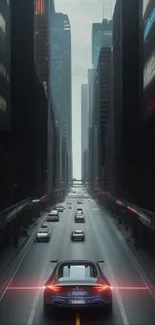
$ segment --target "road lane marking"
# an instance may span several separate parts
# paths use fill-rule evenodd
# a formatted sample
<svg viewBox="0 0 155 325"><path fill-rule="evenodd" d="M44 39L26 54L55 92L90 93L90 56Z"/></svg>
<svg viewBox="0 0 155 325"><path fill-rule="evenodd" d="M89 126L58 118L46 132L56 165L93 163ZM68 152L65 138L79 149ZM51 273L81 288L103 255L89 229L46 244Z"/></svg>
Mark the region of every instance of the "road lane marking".
<svg viewBox="0 0 155 325"><path fill-rule="evenodd" d="M119 309L123 324L125 325L129 325L130 323L128 319L127 315L123 301L123 300L120 294L119 289L116 289L114 293ZM99 236L97 236L97 232L95 231L94 232L96 238L96 242L98 242L98 245L101 252L102 252L102 242ZM117 284L115 280L114 274L111 267L110 266L109 264L109 271L111 274L111 278L112 276L113 281L112 281L117 288L118 288ZM96 229L92 227L92 221L90 217L89 220L91 224L91 226L94 230ZM88 211L87 214L89 215ZM103 252L102 255L104 255Z"/></svg>
<svg viewBox="0 0 155 325"><path fill-rule="evenodd" d="M17 265L17 268L16 266L15 270L10 278L10 280L8 276L8 281L6 281L7 283L4 289L0 295L0 302L1 302L6 293L8 289L8 288L12 282L18 271L21 265L29 251L31 247L33 242L34 242L35 234L40 227L43 222L45 221L46 217L45 215L39 224L36 228L36 229L33 234L31 239L28 243L25 249L24 254L23 254L21 259Z"/></svg>
<svg viewBox="0 0 155 325"><path fill-rule="evenodd" d="M80 319L80 314L76 314L76 325L80 325L81 324Z"/></svg>
<svg viewBox="0 0 155 325"><path fill-rule="evenodd" d="M93 211L98 211L100 209L96 208L92 208Z"/></svg>
<svg viewBox="0 0 155 325"><path fill-rule="evenodd" d="M41 288L36 294L36 295L33 301L32 307L27 323L27 325L32 325L35 317L36 311L38 304L39 300L42 290ZM39 286L40 288L41 286L45 276L45 274L44 274L40 277Z"/></svg>

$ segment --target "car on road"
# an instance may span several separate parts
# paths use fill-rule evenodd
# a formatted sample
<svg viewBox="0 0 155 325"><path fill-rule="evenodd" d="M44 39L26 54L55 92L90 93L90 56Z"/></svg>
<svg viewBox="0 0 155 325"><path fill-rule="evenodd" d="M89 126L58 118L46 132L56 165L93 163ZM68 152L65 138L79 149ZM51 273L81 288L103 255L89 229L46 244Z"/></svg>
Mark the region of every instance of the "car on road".
<svg viewBox="0 0 155 325"><path fill-rule="evenodd" d="M63 212L65 209L64 205L59 205L55 208L59 211L57 212Z"/></svg>
<svg viewBox="0 0 155 325"><path fill-rule="evenodd" d="M71 233L71 240L74 241L85 241L85 235L83 230L73 230Z"/></svg>
<svg viewBox="0 0 155 325"><path fill-rule="evenodd" d="M43 295L44 311L47 317L49 316L51 311L58 311L64 309L84 310L87 309L93 310L93 309L97 312L96 316L100 314L100 312L112 312L112 293L110 285L100 266L103 261L99 261L95 262L87 260L73 260L67 261L57 262L55 267L51 275L45 284L44 289Z"/></svg>
<svg viewBox="0 0 155 325"><path fill-rule="evenodd" d="M36 241L39 242L49 242L50 240L50 236L51 234L49 229L46 229L40 228L37 233L36 236Z"/></svg>
<svg viewBox="0 0 155 325"><path fill-rule="evenodd" d="M48 221L59 221L59 215L58 210L51 210L48 215L47 220Z"/></svg>
<svg viewBox="0 0 155 325"><path fill-rule="evenodd" d="M48 227L49 229L49 226L47 222L46 222L42 224L41 228L47 229Z"/></svg>
<svg viewBox="0 0 155 325"><path fill-rule="evenodd" d="M75 214L75 222L77 222L84 223L85 221L85 219L84 214L78 213L79 214Z"/></svg>
<svg viewBox="0 0 155 325"><path fill-rule="evenodd" d="M83 204L83 202L81 201L77 201L77 204Z"/></svg>
<svg viewBox="0 0 155 325"><path fill-rule="evenodd" d="M85 211L81 208L77 208L76 212L79 213L83 214L84 212Z"/></svg>

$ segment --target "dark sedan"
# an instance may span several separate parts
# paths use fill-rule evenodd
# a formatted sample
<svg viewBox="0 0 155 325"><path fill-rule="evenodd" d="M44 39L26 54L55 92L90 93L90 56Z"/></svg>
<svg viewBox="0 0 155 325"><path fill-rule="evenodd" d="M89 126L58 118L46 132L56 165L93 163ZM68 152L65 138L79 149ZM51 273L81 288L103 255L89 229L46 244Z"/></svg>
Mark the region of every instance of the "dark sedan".
<svg viewBox="0 0 155 325"><path fill-rule="evenodd" d="M77 310L86 309L93 309L93 308L99 312L104 310L104 311L112 312L112 294L110 285L107 279L101 269L100 264L101 261L96 262L79 260L70 261L58 262L55 267L51 275L46 283L45 283L43 296L44 302L44 313L48 316L51 311L59 310L68 308Z"/></svg>

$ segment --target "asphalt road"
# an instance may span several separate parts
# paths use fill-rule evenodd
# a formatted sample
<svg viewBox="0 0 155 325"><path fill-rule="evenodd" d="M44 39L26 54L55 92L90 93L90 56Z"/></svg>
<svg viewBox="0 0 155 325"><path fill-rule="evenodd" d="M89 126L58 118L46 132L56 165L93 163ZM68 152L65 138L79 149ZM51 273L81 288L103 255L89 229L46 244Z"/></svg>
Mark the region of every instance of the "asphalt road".
<svg viewBox="0 0 155 325"><path fill-rule="evenodd" d="M144 290L129 290L129 288L123 289L118 287L148 287L149 280L142 271L133 256L131 255L122 238L115 228L112 222L108 217L105 212L98 207L94 201L90 202L86 198L83 205L86 215L86 224L74 224L74 216L77 205L76 200L72 200L72 207L71 211L65 201L65 211L60 214L60 223L49 223L51 231L51 239L49 243L33 243L18 269L12 281L11 286L42 286L50 274L54 265L50 264L50 260L59 259L59 260L70 259L104 259L107 264L104 268L104 272L114 287L118 288L113 290L113 315L100 320L95 313L87 315L72 313L69 315L64 315L60 312L59 319L47 321L43 315L42 293L39 289L35 290L20 291L8 290L0 302L0 325L59 325L63 324L72 325L76 325L127 324L146 324L154 324L155 316L155 290L150 287ZM85 243L71 243L70 238L70 234L73 229L84 229L86 235L86 239Z"/></svg>

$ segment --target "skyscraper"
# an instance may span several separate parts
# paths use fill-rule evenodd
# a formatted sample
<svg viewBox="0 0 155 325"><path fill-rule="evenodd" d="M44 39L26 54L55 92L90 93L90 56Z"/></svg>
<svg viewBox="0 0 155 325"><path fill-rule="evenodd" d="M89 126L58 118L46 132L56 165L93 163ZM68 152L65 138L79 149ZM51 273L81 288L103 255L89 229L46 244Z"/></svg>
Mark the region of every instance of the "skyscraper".
<svg viewBox="0 0 155 325"><path fill-rule="evenodd" d="M48 86L48 70L49 72L48 65L48 9L49 9L47 0L35 0L35 18L34 22L35 26L35 59L37 66L39 74L39 76L44 86L46 92L47 92Z"/></svg>
<svg viewBox="0 0 155 325"><path fill-rule="evenodd" d="M10 127L10 7L7 1L3 0L1 0L0 5L0 130L5 130L9 131Z"/></svg>
<svg viewBox="0 0 155 325"><path fill-rule="evenodd" d="M95 73L95 69L88 69L88 178L90 182L92 178L93 164L93 133L92 135L93 130L92 125L93 125L92 121L93 103L93 82ZM93 183L89 182L90 189L91 191L92 184Z"/></svg>
<svg viewBox="0 0 155 325"><path fill-rule="evenodd" d="M82 179L87 179L85 171L87 170L86 164L87 166L87 161L88 143L88 85L86 84L82 84L81 87L81 173Z"/></svg>
<svg viewBox="0 0 155 325"><path fill-rule="evenodd" d="M60 133L60 143L59 141L60 149L60 178L61 182L64 182L64 176L63 168L65 168L64 163L64 159L63 155L64 149L64 139L66 142L66 147L68 158L68 177L72 179L72 113L71 86L72 88L71 81L71 33L70 24L68 16L62 13L55 13L53 17L52 23L50 27L51 29L51 40L52 44L51 53L51 83L54 105L55 115L57 123Z"/></svg>
<svg viewBox="0 0 155 325"><path fill-rule="evenodd" d="M137 185L137 172L139 168L139 163L137 166L137 139L139 120L140 115L142 94L140 90L141 81L140 76L141 63L140 56L140 46L141 42L140 35L140 22L139 18L142 4L142 0L132 0L128 1L124 0L117 0L116 3L113 18L113 100L114 122L114 152L115 172L114 179L115 195L122 197L124 196L130 200L137 198L139 191L136 187ZM132 24L131 21L131 16L132 18Z"/></svg>
<svg viewBox="0 0 155 325"><path fill-rule="evenodd" d="M10 99L10 27L11 23L10 18L10 7L7 1L1 0L0 3L0 158L0 165L1 175L0 190L1 194L0 201L0 207L1 209L5 207L11 203L11 199L12 183L11 179L14 174L14 168L11 159L12 136L10 131L11 125Z"/></svg>
<svg viewBox="0 0 155 325"><path fill-rule="evenodd" d="M105 43L105 45L108 46L109 38L109 36L110 34L112 39L112 21L108 21L107 19L102 19L104 20L100 23L93 23L92 28L92 64L95 69L97 66L100 50L100 49L103 44L104 41Z"/></svg>

